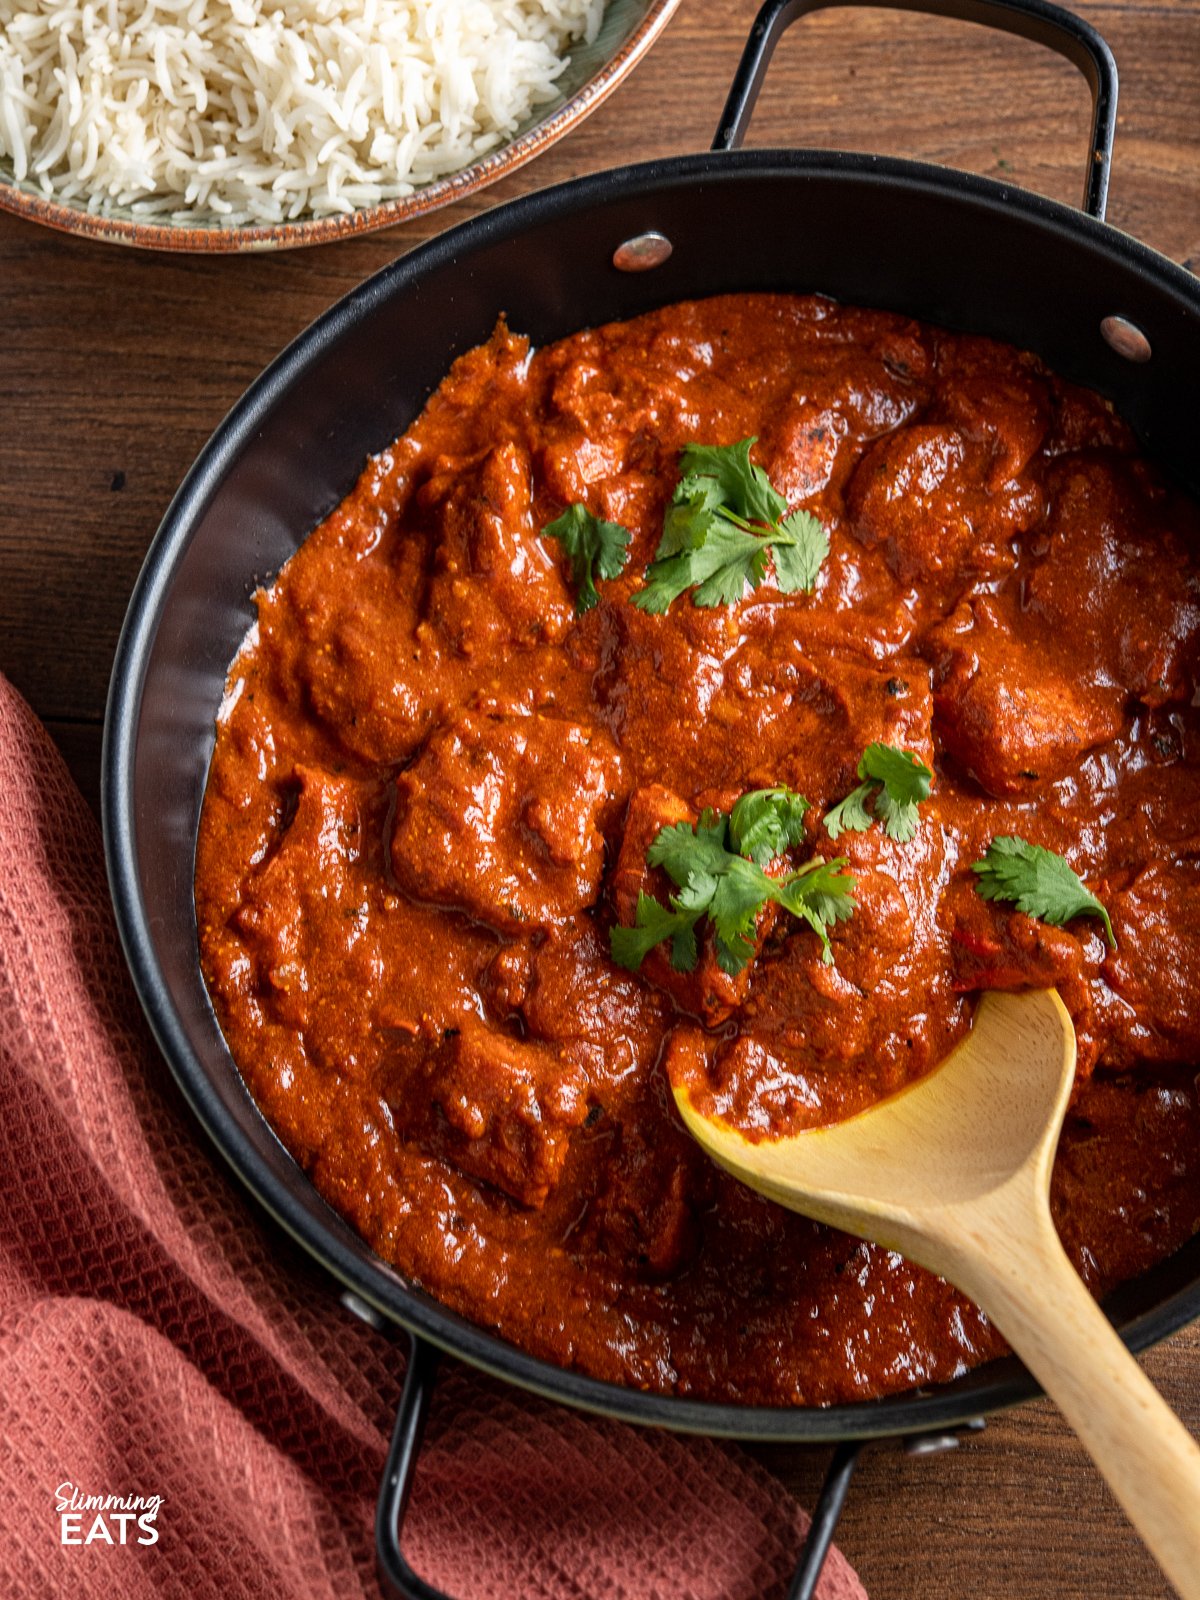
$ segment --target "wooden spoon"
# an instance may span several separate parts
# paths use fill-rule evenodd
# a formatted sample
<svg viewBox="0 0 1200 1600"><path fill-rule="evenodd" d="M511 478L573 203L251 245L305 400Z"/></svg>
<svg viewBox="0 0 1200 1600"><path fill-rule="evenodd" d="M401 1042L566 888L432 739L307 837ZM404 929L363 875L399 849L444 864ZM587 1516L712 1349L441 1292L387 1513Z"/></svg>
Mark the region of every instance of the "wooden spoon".
<svg viewBox="0 0 1200 1600"><path fill-rule="evenodd" d="M1060 1244L1049 1210L1049 1175L1075 1068L1075 1040L1071 1019L1055 991L985 994L977 1009L972 1032L933 1073L894 1097L841 1123L757 1144L696 1110L685 1087L673 1090L685 1125L709 1155L733 1175L779 1204L897 1251L953 1283L981 1307L1059 1407L1183 1600L1200 1600L1200 1449L1155 1390L1080 1280Z"/></svg>

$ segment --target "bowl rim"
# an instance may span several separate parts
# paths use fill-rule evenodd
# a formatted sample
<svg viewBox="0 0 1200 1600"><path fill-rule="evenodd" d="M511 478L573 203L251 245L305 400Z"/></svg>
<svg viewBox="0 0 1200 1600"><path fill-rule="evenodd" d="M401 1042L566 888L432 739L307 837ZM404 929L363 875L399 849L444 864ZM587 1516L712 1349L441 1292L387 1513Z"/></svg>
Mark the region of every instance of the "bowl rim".
<svg viewBox="0 0 1200 1600"><path fill-rule="evenodd" d="M410 195L326 217L312 217L281 224L255 223L228 228L184 222L169 223L96 213L75 202L53 199L24 188L5 172L0 172L0 210L77 237L157 252L206 255L252 253L325 244L407 222L481 191L530 162L585 120L626 79L661 34L683 0L648 0L641 18L612 55L574 94L520 135L464 167L420 187Z"/></svg>

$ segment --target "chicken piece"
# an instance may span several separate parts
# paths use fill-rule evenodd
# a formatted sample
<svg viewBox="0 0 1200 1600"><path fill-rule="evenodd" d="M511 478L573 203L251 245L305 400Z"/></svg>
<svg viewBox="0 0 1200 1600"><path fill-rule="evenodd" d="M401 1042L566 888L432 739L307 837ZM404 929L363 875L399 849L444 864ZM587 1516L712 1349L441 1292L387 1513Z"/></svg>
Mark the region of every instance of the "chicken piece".
<svg viewBox="0 0 1200 1600"><path fill-rule="evenodd" d="M1045 511L1041 487L1020 477L992 486L993 445L974 441L961 430L948 424L920 423L880 439L860 461L847 491L847 509L853 533L867 549L882 545L889 569L900 582L946 589L969 578L1000 576L1014 566L1013 537L1038 522Z"/></svg>
<svg viewBox="0 0 1200 1600"><path fill-rule="evenodd" d="M1051 1198L1053 1220L1065 1248L1095 1295L1144 1272L1148 1247L1162 1260L1200 1230L1200 1088L1194 1067L1143 1067L1128 1075L1097 1074L1085 1086L1065 1124L1054 1164ZM1095 1195L1102 1195L1108 1215L1121 1223L1098 1231L1088 1226Z"/></svg>
<svg viewBox="0 0 1200 1600"><path fill-rule="evenodd" d="M591 687L598 717L646 782L669 782L683 770L713 770L722 752L729 753L729 733L719 704L727 661L738 647L739 635L733 608L703 607L677 602L672 611L670 628L630 603L599 608L603 641Z"/></svg>
<svg viewBox="0 0 1200 1600"><path fill-rule="evenodd" d="M368 765L399 763L409 758L428 729L426 699L430 661L417 662L411 649L380 650L379 641L395 631L398 611L407 609L408 597L424 588L424 541L386 536L390 521L377 507L373 518L361 518L378 543L354 558L371 577L355 585L330 581L328 560L347 561L346 545L338 535L339 511L312 536L318 550L324 545L326 555L314 561L289 562L274 584L256 593L257 630L243 648L252 649L261 671L269 672L273 689L291 703L299 701L336 747Z"/></svg>
<svg viewBox="0 0 1200 1600"><path fill-rule="evenodd" d="M395 596L390 586L382 585L368 597L328 594L315 604L328 609L328 618L322 624L319 645L305 649L299 658L297 674L314 713L340 746L358 760L374 764L398 763L410 757L428 728L430 712L424 702L419 679L407 656L401 661L381 655L377 640L386 634L394 616Z"/></svg>
<svg viewBox="0 0 1200 1600"><path fill-rule="evenodd" d="M648 1112L644 1118L632 1115L621 1125L618 1148L606 1165L607 1178L591 1207L585 1228L603 1251L639 1269L644 1276L657 1282L675 1277L697 1251L700 1241L699 1217L712 1192L714 1177L710 1164L686 1132L672 1124L663 1125ZM639 1130L646 1125L655 1126L653 1143Z"/></svg>
<svg viewBox="0 0 1200 1600"><path fill-rule="evenodd" d="M804 456L823 441L805 436L818 417L841 437L866 442L902 428L927 400L928 392L922 380L927 374L927 360L918 340L899 334L890 340L885 334L878 351L850 350L843 344L827 354L814 350L803 371L793 374L796 387L762 436L762 460L770 478L785 477L799 465L794 452L798 446Z"/></svg>
<svg viewBox="0 0 1200 1600"><path fill-rule="evenodd" d="M455 359L448 374L431 394L423 412L405 438L415 438L427 449L444 440L460 441L465 437L474 442L494 436L493 419L497 412L523 402L529 395L530 342L528 337L511 331L503 314L498 319L488 340L465 351Z"/></svg>
<svg viewBox="0 0 1200 1600"><path fill-rule="evenodd" d="M345 957L361 937L361 923L355 914L363 892L353 879L353 866L362 853L362 816L367 791L364 784L301 765L294 769L295 807L276 848L249 880L243 901L232 920L253 959L260 987L278 1021L303 1029L318 1005L318 984L309 969L310 951L319 949L324 966Z"/></svg>
<svg viewBox="0 0 1200 1600"><path fill-rule="evenodd" d="M931 1068L965 1027L967 1011L943 978L944 957L929 950L939 937L917 928L898 864L914 844L884 847L873 831L846 837L864 845L863 859L876 859L873 868L851 862L857 882L855 915L829 931L835 961L826 965L812 931L802 927L763 957L753 992L741 1010L736 1034L708 1035L697 1028L677 1028L667 1041L663 1062L672 1085L685 1085L707 1114L716 1114L751 1137L784 1134L851 1115ZM911 1002L914 969L923 973L923 1004L916 1009ZM941 852L940 829L922 829L932 835L930 850ZM882 870L878 861L887 860L893 871Z"/></svg>
<svg viewBox="0 0 1200 1600"><path fill-rule="evenodd" d="M1040 371L1036 359L986 338L961 338L942 344L938 352L939 397L938 418L949 420L971 441L986 446L990 455L986 482L994 491L1022 475L1042 448L1051 422L1051 383Z"/></svg>
<svg viewBox="0 0 1200 1600"><path fill-rule="evenodd" d="M971 881L962 880L954 885L946 897L943 915L950 929L955 988L959 993L1056 987L1076 1026L1076 1082L1081 1082L1091 1075L1101 1048L1102 1034L1094 1019L1090 978L1084 947L1073 933L994 902L984 901Z"/></svg>
<svg viewBox="0 0 1200 1600"><path fill-rule="evenodd" d="M708 1090L714 1110L748 1132L785 1131L851 1114L931 1068L965 1027L968 1009L949 988L944 935L935 921L935 908L947 870L947 837L932 799L924 805L916 834L903 844L888 839L880 826L841 835L835 847L856 880L854 915L829 929L833 963L823 961L821 944L811 929L782 916L757 968L754 985L739 1014L737 1034L703 1040ZM698 1068L688 1068L682 1051L692 1047L681 1028L667 1063L672 1080L698 1081Z"/></svg>
<svg viewBox="0 0 1200 1600"><path fill-rule="evenodd" d="M912 947L914 936L913 911L895 876L877 864L859 865L855 858L856 847L862 844L878 862L875 838L864 839L863 835L846 834L840 837L836 848L848 858L847 870L855 879L853 918L830 929L835 963L842 977L862 995L870 996L887 983ZM820 956L815 946L810 953Z"/></svg>
<svg viewBox="0 0 1200 1600"><path fill-rule="evenodd" d="M392 864L400 884L416 897L457 906L492 926L509 932L560 924L596 899L603 867L604 842L599 823L620 784L621 757L605 733L545 715L491 715L468 711L434 733L411 766L397 778L397 812L391 847Z"/></svg>
<svg viewBox="0 0 1200 1600"><path fill-rule="evenodd" d="M574 619L574 604L552 542L543 539L534 517L531 463L524 448L509 442L468 460L444 459L416 499L422 510L432 511L439 531L425 612L428 622L463 655L478 656L503 645L528 645L561 639Z"/></svg>
<svg viewBox="0 0 1200 1600"><path fill-rule="evenodd" d="M1181 760L1182 753L1198 747L1192 742L1200 737L1200 707L1167 714L1162 721L1152 715L1143 721L1143 737L1121 762L1122 801L1106 829L1108 859L1113 868L1133 872L1158 856L1200 859L1200 766L1189 759Z"/></svg>
<svg viewBox="0 0 1200 1600"><path fill-rule="evenodd" d="M702 1114L722 1119L749 1136L768 1136L816 1125L827 1119L821 1115L820 1076L812 1071L812 1059L785 1059L753 1034L741 1032L723 1045L698 1028L678 1027L667 1037L662 1064L673 1089L683 1089Z"/></svg>
<svg viewBox="0 0 1200 1600"><path fill-rule="evenodd" d="M831 772L835 788L828 797L834 803L858 783L857 764L869 743L880 742L915 753L931 769L934 763L932 727L933 706L927 665L913 659L895 659L884 665L860 665L851 659L832 658L820 667L827 694L840 722L835 742L830 740L823 755L827 764L830 744L844 757L840 772ZM815 784L806 793L820 792Z"/></svg>
<svg viewBox="0 0 1200 1600"><path fill-rule="evenodd" d="M1031 622L1072 653L1072 666L1099 676L1152 707L1191 699L1200 659L1200 580L1178 528L1190 528L1194 538L1200 538L1200 512L1185 506L1147 473L1110 461L1071 456L1058 463L1050 478L1051 498L1046 547L1026 582L1026 602Z"/></svg>
<svg viewBox="0 0 1200 1600"><path fill-rule="evenodd" d="M922 855L927 843L939 847L926 828L905 846L893 846L876 826L862 834L845 834L826 851L849 857L848 870L856 880L854 915L828 929L834 961L826 963L818 937L807 927L786 918L787 942L766 960L744 1018L746 1027L758 1034L771 1051L823 1063L849 1063L880 1043L881 1012L887 1010L887 1000L903 983L914 948L914 916L897 876L904 850Z"/></svg>
<svg viewBox="0 0 1200 1600"><path fill-rule="evenodd" d="M1073 769L1087 751L1116 737L1124 725L1124 695L1112 685L1089 685L1085 677L1072 675L1024 617L1020 628L1006 618L1004 600L983 596L963 606L930 639L934 662L934 724L944 750L992 796L1043 793L1046 785Z"/></svg>
<svg viewBox="0 0 1200 1600"><path fill-rule="evenodd" d="M631 437L644 433L651 435L674 431L680 417L687 415L686 373L673 370L668 353L658 348L659 340L643 331L639 367L611 358L614 351L618 357L630 335L627 329L615 325L582 333L570 342L570 357L553 376L549 399L549 419L552 429L570 425L593 439L605 439L624 448Z"/></svg>
<svg viewBox="0 0 1200 1600"><path fill-rule="evenodd" d="M592 436L567 420L547 428L547 439L541 450L540 467L548 492L565 506L577 502L586 503L589 493L594 487L619 474L624 466L627 442L624 434L607 432Z"/></svg>
<svg viewBox="0 0 1200 1600"><path fill-rule="evenodd" d="M1116 1003L1103 1009L1109 1039L1103 1055L1104 1065L1124 1067L1147 1061L1196 1063L1200 1058L1200 1017L1194 1000L1200 986L1200 863L1194 858L1168 863L1154 862L1138 873L1123 891L1106 897L1118 947L1106 954L1101 974Z"/></svg>
<svg viewBox="0 0 1200 1600"><path fill-rule="evenodd" d="M793 508L831 486L839 451L848 430L844 417L832 406L825 406L808 399L793 399L762 439L760 449L771 482Z"/></svg>
<svg viewBox="0 0 1200 1600"><path fill-rule="evenodd" d="M639 894L645 892L665 905L675 887L663 871L647 866L646 854L662 828L681 822L695 823L699 813L673 792L656 784L635 790L630 800L620 851L613 877L613 898L620 924L634 925ZM712 932L703 924L697 931L699 952L696 967L691 971L678 971L672 966L669 941L656 947L643 959L638 975L674 999L677 1005L715 1027L741 1005L748 991L752 962L736 975L725 974L717 962ZM768 905L759 915L755 950L760 947L773 921L775 908Z"/></svg>
<svg viewBox="0 0 1200 1600"><path fill-rule="evenodd" d="M607 934L586 918L561 936L544 937L503 946L492 959L481 978L481 988L491 1009L515 1019L524 1036L561 1042L571 1058L583 1064L597 1100L629 1083L645 1063L655 1060L663 1026L672 1011L669 999L648 994L640 976L613 966Z"/></svg>
<svg viewBox="0 0 1200 1600"><path fill-rule="evenodd" d="M928 664L912 657L893 655L884 663L855 658L825 635L823 618L815 621L802 643L766 628L750 632L726 666L723 685L713 700L710 722L724 715L738 733L732 741L722 727L724 761L708 763L707 773L734 783L734 798L746 789L786 784L812 800L837 800L859 782L855 769L868 743L879 741L915 751L928 765L933 763L932 714Z"/></svg>
<svg viewBox="0 0 1200 1600"><path fill-rule="evenodd" d="M419 1072L393 1092L395 1118L430 1151L450 1161L466 1175L494 1186L525 1207L540 1209L562 1174L572 1131L586 1119L588 1082L582 1070L549 1045L516 1040L491 1028L473 1015L464 1015L453 1028L447 1028Z"/></svg>

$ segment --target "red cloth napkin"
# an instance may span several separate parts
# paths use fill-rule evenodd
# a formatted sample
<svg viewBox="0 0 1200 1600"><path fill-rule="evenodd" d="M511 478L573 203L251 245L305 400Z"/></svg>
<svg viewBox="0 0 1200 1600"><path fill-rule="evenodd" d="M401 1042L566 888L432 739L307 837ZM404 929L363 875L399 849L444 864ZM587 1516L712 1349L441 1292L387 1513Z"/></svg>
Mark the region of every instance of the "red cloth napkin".
<svg viewBox="0 0 1200 1600"><path fill-rule="evenodd" d="M210 1152L143 1025L111 920L98 828L48 737L12 688L0 678L0 1593L25 1597L331 1600L374 1595L373 1508L403 1371L403 1346L350 1317L316 1268L254 1211ZM742 1600L783 1594L808 1520L782 1488L737 1448L599 1421L519 1394L452 1363L442 1368L405 1533L406 1554L421 1574L460 1599ZM149 1528L106 1515L107 1538L65 1545L58 1501L80 1495L163 1497ZM822 1600L866 1600L842 1555L832 1552L820 1590ZM85 1540L96 1520L90 1511L67 1518L68 1537Z"/></svg>

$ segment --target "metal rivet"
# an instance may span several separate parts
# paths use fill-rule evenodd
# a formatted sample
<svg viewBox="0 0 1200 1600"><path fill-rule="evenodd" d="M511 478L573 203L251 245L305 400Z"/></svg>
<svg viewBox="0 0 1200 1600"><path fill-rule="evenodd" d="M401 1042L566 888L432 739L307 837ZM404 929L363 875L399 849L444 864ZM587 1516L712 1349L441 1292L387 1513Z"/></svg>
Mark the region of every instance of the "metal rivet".
<svg viewBox="0 0 1200 1600"><path fill-rule="evenodd" d="M359 1319L377 1331L382 1331L386 1326L384 1317L371 1305L363 1300L351 1290L347 1289L340 1296L343 1306Z"/></svg>
<svg viewBox="0 0 1200 1600"><path fill-rule="evenodd" d="M1105 340L1114 351L1125 359L1137 363L1144 363L1150 360L1152 352L1148 338L1137 326L1126 318L1118 315L1104 317L1101 323L1101 333Z"/></svg>
<svg viewBox="0 0 1200 1600"><path fill-rule="evenodd" d="M642 272L661 266L672 254L673 246L670 240L659 231L647 231L624 241L613 253L613 264L619 270L630 272Z"/></svg>

